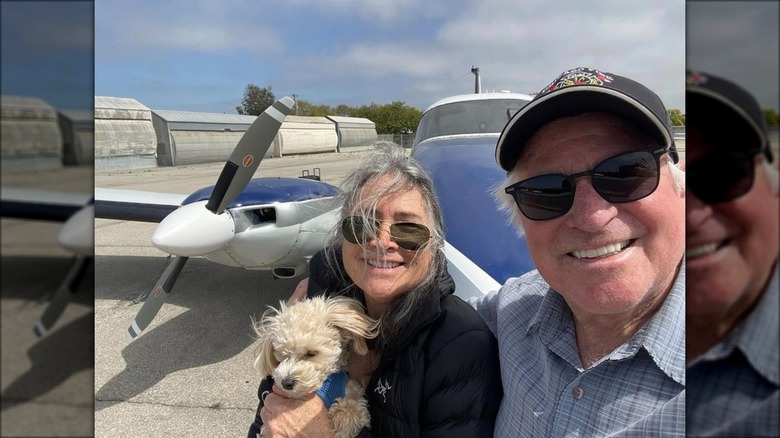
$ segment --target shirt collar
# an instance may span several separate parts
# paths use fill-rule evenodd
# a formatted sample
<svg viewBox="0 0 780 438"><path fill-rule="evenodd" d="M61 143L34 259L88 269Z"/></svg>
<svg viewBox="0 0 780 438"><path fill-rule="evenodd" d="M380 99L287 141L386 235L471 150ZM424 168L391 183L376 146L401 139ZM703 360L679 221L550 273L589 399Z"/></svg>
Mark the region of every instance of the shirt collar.
<svg viewBox="0 0 780 438"><path fill-rule="evenodd" d="M777 347L780 329L780 320L777 313L780 303L780 263L777 263L767 288L751 313L723 342L731 341L743 352L752 366L764 377L776 385L780 384L780 366L780 352Z"/></svg>
<svg viewBox="0 0 780 438"><path fill-rule="evenodd" d="M605 359L621 360L636 354L640 347L644 347L661 370L671 378L682 385L685 385L685 263L683 260L671 290L655 315L633 336ZM537 325L542 341L549 346L566 330L574 331L571 313L562 296L549 287L538 310L528 326L528 332Z"/></svg>
<svg viewBox="0 0 780 438"><path fill-rule="evenodd" d="M643 337L641 344L648 352L660 369L666 374L681 385L685 385L685 315L686 309L685 264L683 260L671 290L657 312L635 336Z"/></svg>

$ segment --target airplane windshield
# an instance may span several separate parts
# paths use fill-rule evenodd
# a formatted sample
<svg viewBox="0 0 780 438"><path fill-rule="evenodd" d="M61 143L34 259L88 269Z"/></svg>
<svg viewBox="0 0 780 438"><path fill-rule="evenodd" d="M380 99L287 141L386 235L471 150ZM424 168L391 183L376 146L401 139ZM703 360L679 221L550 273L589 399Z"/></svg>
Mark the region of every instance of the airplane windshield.
<svg viewBox="0 0 780 438"><path fill-rule="evenodd" d="M487 99L456 102L442 105L428 110L422 117L417 130L414 143L416 144L433 137L453 135L487 133L500 133L510 118L529 101L514 99Z"/></svg>

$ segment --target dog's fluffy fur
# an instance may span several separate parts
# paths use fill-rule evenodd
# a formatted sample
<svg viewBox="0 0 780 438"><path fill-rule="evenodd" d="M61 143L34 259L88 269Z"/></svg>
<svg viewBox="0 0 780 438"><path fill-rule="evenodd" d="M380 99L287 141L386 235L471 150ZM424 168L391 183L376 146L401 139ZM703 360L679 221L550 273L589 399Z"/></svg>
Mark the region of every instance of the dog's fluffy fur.
<svg viewBox="0 0 780 438"><path fill-rule="evenodd" d="M276 384L291 398L300 398L319 389L330 374L347 369L348 352L350 348L358 355L368 354L366 340L377 336L377 322L366 315L361 304L354 299L343 297L315 297L288 306L282 301L278 310L273 308L265 312L260 322L253 322L253 326L259 338L256 350L254 365L262 377L272 376ZM354 437L364 427L369 426L370 419L364 394L364 388L355 380L349 379L346 388L345 397L334 402L329 411L336 438Z"/></svg>

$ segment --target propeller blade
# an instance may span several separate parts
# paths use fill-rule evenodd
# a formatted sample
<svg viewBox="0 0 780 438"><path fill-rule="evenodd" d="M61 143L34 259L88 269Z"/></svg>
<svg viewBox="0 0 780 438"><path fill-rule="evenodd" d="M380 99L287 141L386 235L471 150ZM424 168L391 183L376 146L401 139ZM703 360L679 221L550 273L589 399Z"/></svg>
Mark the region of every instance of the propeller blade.
<svg viewBox="0 0 780 438"><path fill-rule="evenodd" d="M174 284L184 265L189 257L172 256L164 272L147 298L139 312L126 332L127 339L131 340L138 336L150 323L156 315L170 293Z"/></svg>
<svg viewBox="0 0 780 438"><path fill-rule="evenodd" d="M70 302L76 290L83 279L93 258L78 255L73 257L73 261L62 282L53 296L51 301L33 330L36 337L41 338L47 333L60 317L68 303Z"/></svg>
<svg viewBox="0 0 780 438"><path fill-rule="evenodd" d="M258 116L242 137L226 163L219 177L208 202L205 208L217 214L221 214L224 210L240 193L246 186L253 176L262 159L265 155L287 114L291 112L295 102L289 97L283 97Z"/></svg>

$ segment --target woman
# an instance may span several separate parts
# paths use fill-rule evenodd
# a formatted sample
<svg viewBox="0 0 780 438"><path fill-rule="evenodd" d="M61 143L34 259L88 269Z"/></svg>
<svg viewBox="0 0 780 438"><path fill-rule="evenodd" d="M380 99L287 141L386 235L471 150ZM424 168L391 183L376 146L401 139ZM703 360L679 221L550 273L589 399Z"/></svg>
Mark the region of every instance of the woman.
<svg viewBox="0 0 780 438"><path fill-rule="evenodd" d="M346 295L360 300L365 306L368 315L380 321L380 331L367 356L349 357L349 374L365 384L372 428L363 430L359 436L406 437L428 436L471 437L491 436L502 393L496 340L472 307L453 294L455 285L447 271L443 248L443 218L430 176L396 144L379 144L376 153L350 173L343 186L345 199L341 213L341 221L328 238L324 249L311 259L308 295ZM306 400L288 400L272 392L262 401L262 393L271 390L266 381L258 392L261 397L257 418L249 435L263 428L263 436L331 436L330 423L323 403L317 396Z"/></svg>

